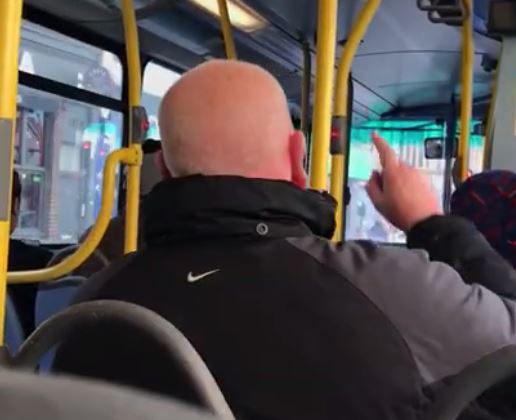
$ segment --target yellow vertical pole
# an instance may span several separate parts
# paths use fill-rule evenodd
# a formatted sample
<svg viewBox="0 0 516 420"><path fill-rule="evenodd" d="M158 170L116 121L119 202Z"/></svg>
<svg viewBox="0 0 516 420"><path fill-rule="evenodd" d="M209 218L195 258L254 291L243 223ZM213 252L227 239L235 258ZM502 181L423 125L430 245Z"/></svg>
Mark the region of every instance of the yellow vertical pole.
<svg viewBox="0 0 516 420"><path fill-rule="evenodd" d="M347 182L346 164L348 144L349 143L347 126L348 122L348 80L351 70L352 62L360 43L366 32L381 3L381 0L368 0L361 10L352 28L343 50L337 71L333 118L333 129L337 135L332 143L331 178L330 192L337 201L336 222L336 228L334 236L334 241L341 241L344 227L342 214L343 210L343 200L344 186Z"/></svg>
<svg viewBox="0 0 516 420"><path fill-rule="evenodd" d="M462 45L461 68L461 96L460 119L460 125L461 129L460 134L458 151L459 169L459 177L462 182L468 177L469 157L469 148L470 126L472 112L473 92L473 76L474 54L473 29L473 17L472 0L463 0L465 6L466 14L462 28Z"/></svg>
<svg viewBox="0 0 516 420"><path fill-rule="evenodd" d="M319 0L318 7L317 42L315 93L312 130L312 143L310 181L310 186L317 190L327 190L327 184L328 170L327 166L331 127L331 113L336 41L336 33L338 0Z"/></svg>
<svg viewBox="0 0 516 420"><path fill-rule="evenodd" d="M18 79L18 63L22 10L22 0L5 0L0 2L0 344L4 344L4 331L6 296L6 291L10 229L11 201L14 140L16 116L16 102Z"/></svg>
<svg viewBox="0 0 516 420"><path fill-rule="evenodd" d="M217 0L218 4L220 19L226 55L228 59L236 60L237 58L236 49L232 32L231 22L230 18L227 4L227 0Z"/></svg>
<svg viewBox="0 0 516 420"><path fill-rule="evenodd" d="M135 109L140 106L141 98L141 69L138 38L138 28L133 4L133 0L122 0L122 9L126 49L128 73L129 99L129 135L130 147L140 158L138 164L128 164L127 183L127 190L125 232L124 252L128 253L136 251L137 247L139 214L140 169L141 165L141 146L138 139L135 139L135 122L134 118Z"/></svg>

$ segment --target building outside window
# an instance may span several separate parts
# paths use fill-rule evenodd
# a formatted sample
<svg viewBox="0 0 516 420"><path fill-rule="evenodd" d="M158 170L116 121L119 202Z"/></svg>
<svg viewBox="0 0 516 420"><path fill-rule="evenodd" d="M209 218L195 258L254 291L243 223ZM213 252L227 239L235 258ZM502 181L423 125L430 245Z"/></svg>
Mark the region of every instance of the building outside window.
<svg viewBox="0 0 516 420"><path fill-rule="evenodd" d="M23 190L19 222L13 236L17 238L45 243L74 243L94 221L99 211L102 179L102 170L107 154L121 146L123 121L121 113L19 84L18 92L17 125L15 144L15 169L19 172ZM117 57L111 53L62 35L32 23L23 22L19 67L20 71L115 99L121 99L122 68Z"/></svg>

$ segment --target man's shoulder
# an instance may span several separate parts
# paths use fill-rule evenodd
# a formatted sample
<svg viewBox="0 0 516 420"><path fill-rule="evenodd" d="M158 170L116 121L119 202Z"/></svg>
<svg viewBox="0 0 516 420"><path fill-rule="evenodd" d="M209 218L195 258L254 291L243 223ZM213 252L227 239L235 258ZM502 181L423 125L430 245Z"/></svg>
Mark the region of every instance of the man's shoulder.
<svg viewBox="0 0 516 420"><path fill-rule="evenodd" d="M442 268L442 264L430 262L428 255L424 250L410 250L401 246L391 246L379 245L369 241L347 241L336 244L326 239L312 236L314 237L295 238L289 239L289 243L318 261L319 263L329 266L346 277L356 277L364 272L370 276L376 274L384 277L386 273L400 273L410 271L423 271L431 269Z"/></svg>

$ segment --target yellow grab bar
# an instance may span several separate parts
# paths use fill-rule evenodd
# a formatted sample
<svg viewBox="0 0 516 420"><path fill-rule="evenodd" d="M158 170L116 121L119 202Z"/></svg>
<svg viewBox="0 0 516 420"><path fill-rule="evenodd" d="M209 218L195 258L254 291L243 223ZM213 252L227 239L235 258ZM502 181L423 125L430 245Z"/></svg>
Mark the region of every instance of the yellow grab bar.
<svg viewBox="0 0 516 420"><path fill-rule="evenodd" d="M463 0L465 8L467 8L467 13L462 25L462 45L461 68L461 96L460 119L460 135L458 149L459 171L459 177L462 183L468 176L469 158L469 144L470 124L472 112L473 90L473 76L474 54L473 29L472 18L473 20L472 0Z"/></svg>
<svg viewBox="0 0 516 420"><path fill-rule="evenodd" d="M127 177L126 206L125 210L126 216L125 226L124 249L125 254L137 251L139 225L140 189L140 178L142 158L142 150L140 144L134 144L129 146L138 157L134 164L128 166Z"/></svg>
<svg viewBox="0 0 516 420"><path fill-rule="evenodd" d="M332 139L331 178L330 192L337 201L336 222L336 228L333 239L335 241L341 241L344 227L343 224L343 200L344 186L347 182L346 164L348 145L349 140L347 127L348 123L348 80L350 73L353 59L360 43L366 32L381 3L381 0L368 0L361 10L347 40L342 53L337 71L333 118Z"/></svg>
<svg viewBox="0 0 516 420"><path fill-rule="evenodd" d="M114 151L107 156L104 166L101 205L96 221L85 240L75 252L67 258L54 266L36 270L25 271L9 272L7 276L8 283L13 284L39 282L52 280L63 276L69 273L82 264L94 251L100 242L108 226L112 216L113 200L116 184L116 174L117 166L121 163L135 165L141 157L133 148L123 148Z"/></svg>
<svg viewBox="0 0 516 420"><path fill-rule="evenodd" d="M236 60L237 58L236 49L234 41L229 13L227 4L227 0L218 0L218 4L220 19L225 49L227 59Z"/></svg>
<svg viewBox="0 0 516 420"><path fill-rule="evenodd" d="M312 141L310 172L310 187L317 190L326 190L328 178L328 151L330 143L331 119L331 112L335 58L338 0L319 0L318 7L317 42L315 96L313 108Z"/></svg>
<svg viewBox="0 0 516 420"><path fill-rule="evenodd" d="M8 266L8 257L10 233L11 199L14 141L16 117L16 102L18 79L18 61L22 13L22 0L10 0L8 1L0 1L0 125L0 345L4 343L4 329L6 298L6 277Z"/></svg>
<svg viewBox="0 0 516 420"><path fill-rule="evenodd" d="M133 6L133 0L122 0L122 12L126 49L128 69L129 102L131 106L139 106L141 98L141 70L138 37L138 31L135 13Z"/></svg>
<svg viewBox="0 0 516 420"><path fill-rule="evenodd" d="M138 28L134 9L133 0L122 0L122 10L127 60L128 73L129 99L129 146L136 157L129 165L127 175L126 210L124 252L129 253L137 250L138 235L139 213L140 173L142 159L141 156L142 152L140 143L141 139L136 135L135 131L141 132L142 126L135 130L135 125L140 122L135 119L135 114L141 103L141 68L138 38Z"/></svg>

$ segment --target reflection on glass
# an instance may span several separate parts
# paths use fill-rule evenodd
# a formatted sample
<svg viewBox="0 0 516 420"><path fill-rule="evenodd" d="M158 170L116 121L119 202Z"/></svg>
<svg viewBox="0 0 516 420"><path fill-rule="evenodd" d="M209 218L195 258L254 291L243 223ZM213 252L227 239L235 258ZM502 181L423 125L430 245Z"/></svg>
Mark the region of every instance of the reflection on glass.
<svg viewBox="0 0 516 420"><path fill-rule="evenodd" d="M33 23L24 21L22 27L19 64L19 70L54 80L63 83L117 99L121 99L122 68L118 57L111 53L84 43Z"/></svg>
<svg viewBox="0 0 516 420"><path fill-rule="evenodd" d="M22 179L22 194L20 222L14 236L19 238L37 240L46 243L69 243L76 242L83 231L93 223L100 207L102 171L107 154L121 146L122 126L122 117L119 113L103 110L98 107L20 86L19 89L20 101L18 109L19 129L17 135L17 160L15 166ZM117 197L113 197L116 204Z"/></svg>

